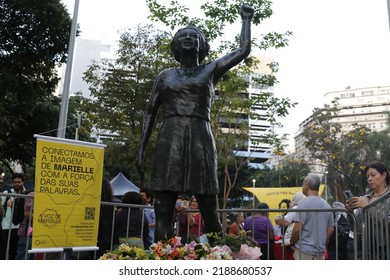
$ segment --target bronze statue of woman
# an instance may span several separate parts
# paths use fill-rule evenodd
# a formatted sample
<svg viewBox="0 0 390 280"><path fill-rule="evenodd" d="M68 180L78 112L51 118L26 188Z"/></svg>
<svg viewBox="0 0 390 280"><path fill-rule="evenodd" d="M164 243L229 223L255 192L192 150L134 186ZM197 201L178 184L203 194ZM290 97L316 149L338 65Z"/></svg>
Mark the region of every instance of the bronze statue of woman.
<svg viewBox="0 0 390 280"><path fill-rule="evenodd" d="M158 110L161 105L163 112L163 123L158 136L150 182L148 189L153 192L155 200L154 206L156 215L155 236L156 241L170 239L173 235L172 222L175 203L178 194L184 194L195 195L204 223L204 233L223 231L217 213L217 195L219 191L217 175L217 158L216 147L210 127L210 111L212 99L215 93L215 87L218 81L228 70L236 65L249 55L251 47L251 20L254 14L254 9L245 3L241 7L242 28L239 48L217 59L206 64L200 64L207 55L210 47L204 35L198 28L191 26L178 30L173 39L171 45L175 58L180 64L180 68L170 68L162 71L157 78L152 90L143 123L140 147L137 155L136 164L139 173L143 176L142 162L144 157L144 151L152 131Z"/></svg>

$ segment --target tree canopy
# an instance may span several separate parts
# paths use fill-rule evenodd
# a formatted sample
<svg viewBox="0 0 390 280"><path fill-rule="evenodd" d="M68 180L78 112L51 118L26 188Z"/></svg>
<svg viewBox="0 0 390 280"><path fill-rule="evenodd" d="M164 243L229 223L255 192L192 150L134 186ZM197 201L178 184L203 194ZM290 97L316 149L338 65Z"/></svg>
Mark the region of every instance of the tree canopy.
<svg viewBox="0 0 390 280"><path fill-rule="evenodd" d="M59 81L55 67L66 61L67 47L69 40L71 21L69 14L60 0L33 1L25 0L14 1L0 0L0 128L0 159L8 167L10 162L15 161L24 165L33 163L35 146L33 134L49 131L57 126L59 105L57 98L52 95Z"/></svg>

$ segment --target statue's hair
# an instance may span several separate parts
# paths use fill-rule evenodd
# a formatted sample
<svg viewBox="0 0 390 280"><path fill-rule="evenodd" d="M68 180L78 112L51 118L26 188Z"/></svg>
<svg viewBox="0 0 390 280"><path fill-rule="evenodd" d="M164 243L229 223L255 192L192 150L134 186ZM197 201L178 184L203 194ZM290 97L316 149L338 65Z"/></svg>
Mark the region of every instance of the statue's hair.
<svg viewBox="0 0 390 280"><path fill-rule="evenodd" d="M180 56L179 52L178 39L180 35L181 31L185 30L186 29L192 29L198 33L199 37L199 43L200 41L199 50L199 63L201 63L208 54L210 49L210 46L203 32L196 27L197 26L190 25L189 26L179 29L174 36L172 41L171 44L171 49L173 53L176 60L176 61L180 62Z"/></svg>

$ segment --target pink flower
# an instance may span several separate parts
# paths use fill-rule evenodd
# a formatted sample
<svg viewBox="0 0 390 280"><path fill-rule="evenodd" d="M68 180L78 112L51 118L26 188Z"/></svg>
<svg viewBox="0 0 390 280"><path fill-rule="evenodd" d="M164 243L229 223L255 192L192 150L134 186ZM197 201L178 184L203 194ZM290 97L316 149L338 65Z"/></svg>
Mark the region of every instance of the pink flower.
<svg viewBox="0 0 390 280"><path fill-rule="evenodd" d="M190 241L192 242L185 244L185 246L184 246L186 250L193 251L195 250L195 246L198 244L194 241Z"/></svg>
<svg viewBox="0 0 390 280"><path fill-rule="evenodd" d="M197 255L195 251L190 251L187 256L184 257L185 260L193 260L197 259Z"/></svg>
<svg viewBox="0 0 390 280"><path fill-rule="evenodd" d="M224 245L221 247L222 246L218 246L211 248L210 252L207 256L207 259L214 259L212 260L221 259L232 259L233 252L231 250L228 246Z"/></svg>
<svg viewBox="0 0 390 280"><path fill-rule="evenodd" d="M239 254L238 255L238 259L245 260L254 260L259 259L262 254L259 247L248 247L248 245L244 244L242 245L241 245Z"/></svg>
<svg viewBox="0 0 390 280"><path fill-rule="evenodd" d="M231 255L232 254L232 250L227 245L223 245L221 249L221 251L227 254Z"/></svg>

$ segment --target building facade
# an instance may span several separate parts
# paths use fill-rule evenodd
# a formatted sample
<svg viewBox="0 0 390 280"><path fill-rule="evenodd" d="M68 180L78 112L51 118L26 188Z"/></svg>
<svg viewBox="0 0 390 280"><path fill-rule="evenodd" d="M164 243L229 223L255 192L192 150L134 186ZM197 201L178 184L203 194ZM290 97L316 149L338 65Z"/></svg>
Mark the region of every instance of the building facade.
<svg viewBox="0 0 390 280"><path fill-rule="evenodd" d="M104 59L112 59L112 45L103 44L100 40L93 40L77 38L76 43L71 76L70 85L70 96L77 92L81 92L83 97L88 98L90 97L90 91L87 83L83 80L84 74L89 66L95 61L98 62L102 61ZM63 90L64 83L65 77L66 65L65 65L59 69L61 78L57 90L57 94L62 94Z"/></svg>
<svg viewBox="0 0 390 280"><path fill-rule="evenodd" d="M388 118L390 110L390 86L375 86L377 87L354 88L347 87L346 89L338 91L327 92L325 95L326 103L330 104L331 101L337 99L339 112L337 116L332 120L340 125L346 131L353 129L353 124L356 124L365 126L373 131L381 131L388 128ZM305 140L302 135L303 129L313 121L312 116L310 116L299 125L299 129L295 135L295 154L296 158L305 159L308 163L311 160L310 155L305 147Z"/></svg>
<svg viewBox="0 0 390 280"><path fill-rule="evenodd" d="M382 131L388 127L387 121L388 117L387 113L390 111L390 86L380 86L376 87L372 87L352 89L350 88L340 91L335 91L326 93L325 96L327 100L333 100L338 97L338 107L340 110L339 114L334 120L334 122L338 123L346 130L352 129L352 124L356 123L365 126L374 131Z"/></svg>
<svg viewBox="0 0 390 280"><path fill-rule="evenodd" d="M258 105L251 108L252 112L256 114L257 118L248 117L249 129L248 141L247 145L236 152L236 156L250 157L250 166L257 168L261 168L263 163L271 158L272 146L262 142L260 137L267 134L273 128L268 120L267 113L268 108L262 105ZM264 92L274 92L274 88L258 84L257 79L265 75L272 75L272 71L268 64L273 63L273 59L269 57L257 57L260 62L253 74L243 77L249 84L247 91L248 91L248 98L256 98Z"/></svg>

